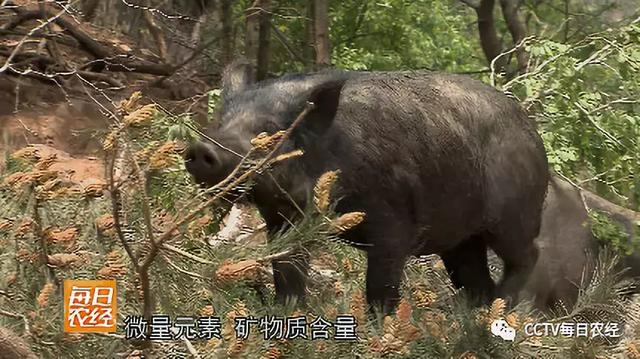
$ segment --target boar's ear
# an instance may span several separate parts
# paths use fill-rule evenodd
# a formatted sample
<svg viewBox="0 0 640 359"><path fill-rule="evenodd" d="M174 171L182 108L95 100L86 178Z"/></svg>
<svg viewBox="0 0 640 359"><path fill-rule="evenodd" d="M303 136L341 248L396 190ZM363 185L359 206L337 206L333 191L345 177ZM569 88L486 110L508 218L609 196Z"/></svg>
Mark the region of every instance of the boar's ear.
<svg viewBox="0 0 640 359"><path fill-rule="evenodd" d="M247 88L254 82L253 69L252 65L244 59L238 59L227 66L224 70L222 76L222 84L223 96L227 98L245 90Z"/></svg>
<svg viewBox="0 0 640 359"><path fill-rule="evenodd" d="M314 104L314 108L310 111L300 125L295 134L296 142L307 142L312 139L323 134L332 124L337 112L340 101L340 97L342 89L346 81L346 77L327 81L312 88L305 97L305 100Z"/></svg>

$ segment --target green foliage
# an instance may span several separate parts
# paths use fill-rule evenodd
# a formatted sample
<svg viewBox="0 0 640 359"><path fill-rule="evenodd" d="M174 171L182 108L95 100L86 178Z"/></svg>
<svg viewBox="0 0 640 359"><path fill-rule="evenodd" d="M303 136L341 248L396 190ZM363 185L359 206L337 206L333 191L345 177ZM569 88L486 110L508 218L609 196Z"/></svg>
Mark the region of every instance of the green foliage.
<svg viewBox="0 0 640 359"><path fill-rule="evenodd" d="M440 0L387 0L355 2L349 5L334 3L331 14L331 39L333 47L332 60L338 67L358 70L431 69L445 71L455 71L478 70L484 66L484 61L479 55L475 41L469 41L467 24L473 22L473 16L463 4Z"/></svg>
<svg viewBox="0 0 640 359"><path fill-rule="evenodd" d="M473 23L475 14L465 5L452 0L395 0L375 1L368 0L353 2L329 2L330 36L332 51L332 63L338 68L358 70L433 69L445 71L471 71L483 68L485 63L479 51L479 46L475 36L471 36L469 24ZM314 55L309 29L310 23L305 2L288 0L277 2L272 21L288 46L283 45L283 40L278 36L272 36L271 72L278 74L286 72L300 72L311 69Z"/></svg>
<svg viewBox="0 0 640 359"><path fill-rule="evenodd" d="M592 231L595 237L599 240L610 245L622 254L626 255L630 255L640 249L640 243L637 239L633 242L623 226L609 218L606 214L595 211L590 212Z"/></svg>
<svg viewBox="0 0 640 359"><path fill-rule="evenodd" d="M637 207L640 199L638 178L632 175L640 171L640 160L637 155L640 149L639 105L637 99L640 81L639 72L640 30L638 23L593 34L574 44L564 44L539 37L527 47L531 57L531 71L502 85L502 89L513 93L534 116L539 125L539 130L545 142L550 163L555 169L569 176L586 178L595 183L595 189L603 195L615 195L628 205Z"/></svg>

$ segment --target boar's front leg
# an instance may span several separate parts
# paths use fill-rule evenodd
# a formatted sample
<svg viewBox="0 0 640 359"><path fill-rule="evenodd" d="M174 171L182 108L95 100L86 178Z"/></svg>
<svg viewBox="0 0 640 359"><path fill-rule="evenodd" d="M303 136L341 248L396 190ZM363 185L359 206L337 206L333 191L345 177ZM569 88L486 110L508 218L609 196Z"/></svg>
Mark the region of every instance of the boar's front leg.
<svg viewBox="0 0 640 359"><path fill-rule="evenodd" d="M309 257L307 252L303 248L289 255L289 256L272 261L273 276L276 295L276 302L280 304L297 303L305 303L306 284L309 268ZM287 229L296 218L295 209L287 205L281 205L279 206L274 206L275 210L269 207L258 207L264 219L268 229L268 240L272 241L279 231Z"/></svg>
<svg viewBox="0 0 640 359"><path fill-rule="evenodd" d="M309 267L309 258L307 253L300 251L292 254L285 258L278 260L274 260L272 264L276 296L276 301L281 304L298 303L304 303L305 299L306 285Z"/></svg>

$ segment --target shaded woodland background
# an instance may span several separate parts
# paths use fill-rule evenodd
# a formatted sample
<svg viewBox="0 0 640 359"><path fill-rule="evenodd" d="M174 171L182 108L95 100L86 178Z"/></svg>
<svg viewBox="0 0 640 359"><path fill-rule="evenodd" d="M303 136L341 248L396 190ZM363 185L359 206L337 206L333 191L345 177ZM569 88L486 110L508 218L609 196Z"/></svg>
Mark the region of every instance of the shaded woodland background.
<svg viewBox="0 0 640 359"><path fill-rule="evenodd" d="M526 304L507 312L499 299L490 308L471 309L458 302L438 258L412 261L406 268L401 309L380 326L366 322L363 290L365 257L356 250L333 240L335 223L350 226L328 208L311 210L293 232L282 233L273 243L265 243L264 226L254 208L220 202L221 192L198 190L185 171L180 155L185 143L199 136L199 127L217 122L220 74L225 66L241 55L253 63L255 80L330 68L361 70L400 70L425 69L466 74L485 81L519 100L537 122L555 172L583 189L588 199L602 204L609 216L592 212L594 234L620 254L639 252L640 168L640 3L636 0L295 0L134 0L20 1L0 0L0 215L0 358L64 357L137 358L143 353L148 357L310 357L513 358L517 357L640 358L640 310L637 302L622 302L623 286L606 257L575 309L560 308L554 317L532 311ZM117 278L119 285L119 323L127 314L220 315L225 321L224 339L201 342L138 343L124 340L121 332L111 336L62 334L61 280L65 278ZM233 317L276 313L334 317L340 313L354 314L362 324L360 343L288 341L236 340L232 332ZM625 337L613 342L564 338L519 339L513 344L491 336L486 324L502 316L520 330L526 322L549 320L625 321ZM293 243L306 245L314 253L309 308L283 308L274 304L269 262L289 249ZM260 164L246 163L247 178L231 183L233 189L244 187Z"/></svg>

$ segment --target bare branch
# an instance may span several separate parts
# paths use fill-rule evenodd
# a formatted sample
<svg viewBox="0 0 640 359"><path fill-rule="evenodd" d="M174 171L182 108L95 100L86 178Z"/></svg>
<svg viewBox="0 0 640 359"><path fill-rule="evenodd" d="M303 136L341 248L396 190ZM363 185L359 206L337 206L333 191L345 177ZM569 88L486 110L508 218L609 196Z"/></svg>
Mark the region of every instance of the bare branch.
<svg viewBox="0 0 640 359"><path fill-rule="evenodd" d="M306 63L303 57L296 53L291 46L289 41L288 40L280 30L271 22L269 22L269 24L271 28L276 36L276 37L283 46L292 57L293 58L299 62L304 65Z"/></svg>
<svg viewBox="0 0 640 359"><path fill-rule="evenodd" d="M66 8L57 14L48 19L38 26L34 28L25 36L22 39L14 48L12 52L7 59L2 67L0 67L0 74L6 71L11 65L12 60L18 53L22 47L31 36L33 34L45 28L49 23L57 21L62 15L66 13ZM34 11L30 13L37 15L36 18L40 18L42 14L38 11ZM11 30L10 24L4 30Z"/></svg>
<svg viewBox="0 0 640 359"><path fill-rule="evenodd" d="M583 113L586 118L596 129L602 133L610 140L622 147L627 148L625 145L603 128L596 123L591 117L590 113L585 109L578 103L574 101L574 105Z"/></svg>

